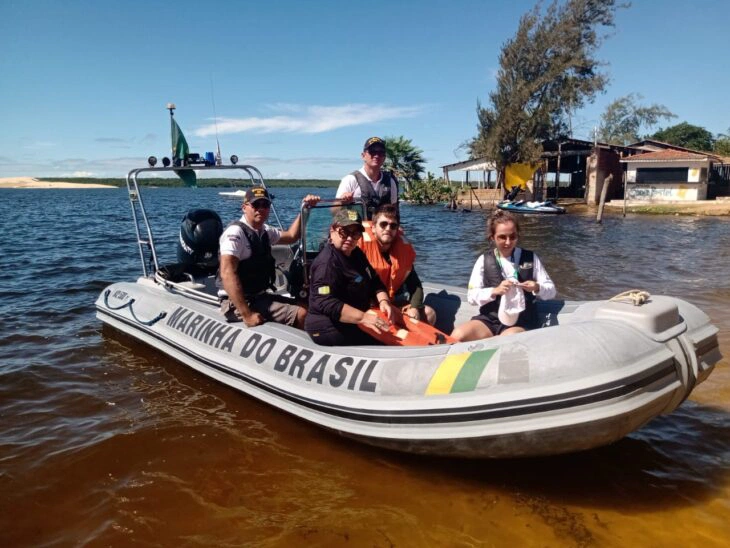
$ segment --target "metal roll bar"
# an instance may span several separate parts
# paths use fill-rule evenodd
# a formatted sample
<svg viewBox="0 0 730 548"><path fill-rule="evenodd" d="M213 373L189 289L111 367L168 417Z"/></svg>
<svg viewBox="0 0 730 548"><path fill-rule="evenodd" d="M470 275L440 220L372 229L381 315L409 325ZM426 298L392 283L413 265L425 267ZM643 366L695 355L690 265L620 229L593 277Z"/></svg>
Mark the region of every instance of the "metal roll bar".
<svg viewBox="0 0 730 548"><path fill-rule="evenodd" d="M127 174L126 182L140 255L142 265L143 277L149 277L160 269L152 229L142 199L137 179L140 174L147 173L177 172L182 170L205 171L223 171L238 170L245 173L252 186L266 187L262 174L256 167L249 165L199 165L194 166L146 167L133 169ZM276 223L283 229L276 209L272 201L272 209ZM149 267L146 258L145 247L149 253Z"/></svg>

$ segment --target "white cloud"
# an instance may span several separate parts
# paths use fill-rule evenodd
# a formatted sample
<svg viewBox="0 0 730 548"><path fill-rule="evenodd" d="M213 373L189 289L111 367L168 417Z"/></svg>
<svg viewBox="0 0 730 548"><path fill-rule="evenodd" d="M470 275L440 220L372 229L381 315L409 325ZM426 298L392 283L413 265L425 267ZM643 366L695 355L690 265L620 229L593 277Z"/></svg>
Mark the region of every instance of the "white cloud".
<svg viewBox="0 0 730 548"><path fill-rule="evenodd" d="M94 177L97 175L93 172L87 171L76 171L70 176L73 177Z"/></svg>
<svg viewBox="0 0 730 548"><path fill-rule="evenodd" d="M411 117L416 116L424 110L424 106L396 107L379 104L372 105L362 104L351 104L339 106L304 106L283 103L268 106L273 110L286 113L267 117L231 118L218 118L217 134L227 134L249 132L272 133L276 132L287 133L321 133L345 127L378 122L385 120ZM216 135L216 124L214 123L195 130L194 135L204 137Z"/></svg>

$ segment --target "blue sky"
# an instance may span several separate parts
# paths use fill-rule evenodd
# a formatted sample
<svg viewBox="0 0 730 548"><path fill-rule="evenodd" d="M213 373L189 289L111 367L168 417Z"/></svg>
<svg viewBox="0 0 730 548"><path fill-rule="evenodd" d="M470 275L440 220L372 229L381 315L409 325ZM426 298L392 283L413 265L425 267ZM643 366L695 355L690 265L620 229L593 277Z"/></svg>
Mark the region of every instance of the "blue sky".
<svg viewBox="0 0 730 548"><path fill-rule="evenodd" d="M194 152L215 151L214 117L218 118L218 134L224 158L234 153L260 168L266 178L339 178L360 165L361 146L367 137L403 135L424 151L428 170L440 174L440 165L467 159L461 144L476 133L476 100L488 105L488 93L493 89L501 45L515 33L521 15L536 3L532 0L497 2L463 0L345 1L250 1L64 0L3 0L0 35L0 176L124 176L129 169L142 165L148 155L169 155L168 101L177 104L176 117ZM678 116L667 125L686 121L718 134L730 129L730 43L722 23L730 20L730 0L635 0L632 7L617 12L617 25L598 53L612 81L604 94L573 117L574 138L589 138L608 102L632 92L642 94L644 104L662 103Z"/></svg>

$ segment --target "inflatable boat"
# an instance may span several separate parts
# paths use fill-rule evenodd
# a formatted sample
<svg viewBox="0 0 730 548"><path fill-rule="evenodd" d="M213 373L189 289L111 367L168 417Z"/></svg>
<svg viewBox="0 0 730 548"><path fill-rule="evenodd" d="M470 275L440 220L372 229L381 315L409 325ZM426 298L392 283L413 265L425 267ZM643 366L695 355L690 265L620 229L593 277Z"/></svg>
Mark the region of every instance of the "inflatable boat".
<svg viewBox="0 0 730 548"><path fill-rule="evenodd" d="M399 347L377 346L320 347L303 331L270 322L250 329L241 323L227 323L220 313L215 277L217 236L221 227L215 211L199 210L186 215L181 227L177 264L159 265L152 231L137 183L138 176L170 168L133 169L126 178L143 271L136 281L117 281L102 291L96 302L97 316L104 323L144 342L201 373L283 411L337 433L375 446L414 453L479 458L494 458L548 455L583 450L615 442L660 414L672 413L709 374L720 357L716 329L702 311L685 301L667 296L651 296L642 304L621 301L539 302L540 328L529 332L465 343ZM333 204L322 203L313 208L303 208L302 241L296 246L273 246L277 265L277 292L297 298L307 297L307 267L326 239ZM466 300L465 288L425 283L426 302L438 312L438 328L447 333L477 312ZM253 166L235 166L249 174L256 184L266 186ZM213 166L201 169L230 169L234 166Z"/></svg>
<svg viewBox="0 0 730 548"><path fill-rule="evenodd" d="M556 205L550 201L541 201L543 202L518 200L517 201L505 200L497 204L497 208L517 213L538 214L562 214L566 212L565 208Z"/></svg>

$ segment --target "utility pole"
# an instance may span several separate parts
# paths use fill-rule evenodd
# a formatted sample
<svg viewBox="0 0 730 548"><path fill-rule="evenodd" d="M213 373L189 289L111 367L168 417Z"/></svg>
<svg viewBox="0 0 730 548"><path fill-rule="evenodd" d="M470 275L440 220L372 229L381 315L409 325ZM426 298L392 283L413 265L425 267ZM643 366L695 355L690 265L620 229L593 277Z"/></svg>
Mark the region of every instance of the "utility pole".
<svg viewBox="0 0 730 548"><path fill-rule="evenodd" d="M556 169L555 192L555 199L557 203L559 195L560 173L561 156L562 148L562 142L558 142L558 148L557 165Z"/></svg>

